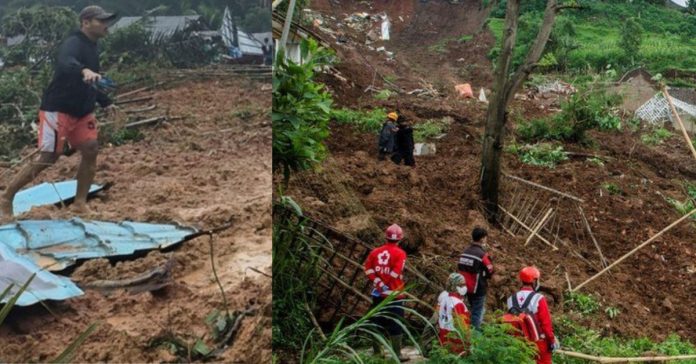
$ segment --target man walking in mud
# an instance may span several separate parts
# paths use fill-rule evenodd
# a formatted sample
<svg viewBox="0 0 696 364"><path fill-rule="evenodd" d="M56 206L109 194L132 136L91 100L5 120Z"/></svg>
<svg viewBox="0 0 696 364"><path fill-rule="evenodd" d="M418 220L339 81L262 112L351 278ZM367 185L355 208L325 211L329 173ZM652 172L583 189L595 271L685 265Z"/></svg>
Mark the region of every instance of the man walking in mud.
<svg viewBox="0 0 696 364"><path fill-rule="evenodd" d="M470 304L471 310L471 324L475 329L479 330L482 323L485 310L485 301L488 284L488 280L492 275L494 270L491 259L485 249L487 238L487 230L477 227L472 230L472 242L470 246L466 248L459 258L458 263L458 271L465 277L467 285L467 298Z"/></svg>
<svg viewBox="0 0 696 364"><path fill-rule="evenodd" d="M53 79L44 93L39 112L38 146L39 154L37 160L24 167L12 180L0 198L0 219L10 219L13 215L13 200L18 191L33 180L40 172L57 161L63 150L65 140L74 149L81 153L81 159L77 174L77 189L74 204L74 210L79 213L88 213L86 202L89 189L95 175L98 150L97 133L97 122L94 112L96 102L110 114L116 113L116 109L109 98L94 86L101 80L99 60L97 50L97 41L108 34L108 28L116 18L116 14L108 13L99 6L87 6L79 13L80 29L70 34L63 42L58 49Z"/></svg>

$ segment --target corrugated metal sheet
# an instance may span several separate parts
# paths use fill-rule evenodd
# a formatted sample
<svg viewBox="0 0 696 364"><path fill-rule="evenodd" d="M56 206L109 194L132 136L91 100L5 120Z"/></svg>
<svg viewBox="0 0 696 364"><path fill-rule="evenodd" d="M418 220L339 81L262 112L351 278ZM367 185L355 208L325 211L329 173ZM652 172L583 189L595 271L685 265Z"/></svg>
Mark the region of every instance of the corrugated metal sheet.
<svg viewBox="0 0 696 364"><path fill-rule="evenodd" d="M65 269L79 259L130 255L138 251L166 248L178 243L196 233L196 229L178 225L129 222L113 223L115 222L85 221L78 218L68 220L34 220L20 221L14 224L0 226L0 242L34 261L40 267L55 271Z"/></svg>
<svg viewBox="0 0 696 364"><path fill-rule="evenodd" d="M14 210L13 212L15 216L28 211L32 208L37 206L59 204L61 201L66 202L73 200L76 194L77 181L72 180L54 183L43 183L26 189L19 192L15 197L13 206ZM89 194L92 195L102 190L105 186L93 184L90 188Z"/></svg>
<svg viewBox="0 0 696 364"><path fill-rule="evenodd" d="M14 285L9 296L5 298L2 302L6 302L12 296L27 282L33 273L36 273L36 277L32 281L28 288L19 298L16 304L20 306L25 306L33 304L43 300L62 300L77 296L84 294L74 283L65 277L61 277L40 269L33 261L16 253L13 249L3 244L0 244L0 283L0 292L5 290L9 285Z"/></svg>
<svg viewBox="0 0 696 364"><path fill-rule="evenodd" d="M157 16L149 17L145 23L146 28L152 32L153 37L160 36L169 36L178 30L184 30L190 23L199 19L200 15L188 15L184 16ZM142 19L142 17L123 17L109 28L113 31L126 27Z"/></svg>
<svg viewBox="0 0 696 364"><path fill-rule="evenodd" d="M197 229L173 224L156 224L133 222L120 222L85 221L77 218L70 220L41 220L21 221L11 224L0 226L0 292L12 284L16 285L14 292L26 282L33 273L38 273L27 292L23 293L17 304L23 306L49 299L60 300L81 295L82 291L68 279L52 274L50 270L62 270L73 264L79 259L131 255L135 252L169 247L197 234Z"/></svg>

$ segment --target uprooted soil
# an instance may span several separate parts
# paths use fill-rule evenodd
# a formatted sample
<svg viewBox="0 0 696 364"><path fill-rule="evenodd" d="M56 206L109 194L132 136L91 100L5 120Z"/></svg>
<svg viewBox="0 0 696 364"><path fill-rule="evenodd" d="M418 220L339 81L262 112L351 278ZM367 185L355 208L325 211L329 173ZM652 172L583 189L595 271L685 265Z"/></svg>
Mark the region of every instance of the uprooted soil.
<svg viewBox="0 0 696 364"><path fill-rule="evenodd" d="M447 86L439 99L402 95L395 96L402 111L416 123L428 119L449 116L456 120L444 138L436 140L437 155L417 158L415 169L376 160L376 137L345 126L332 124L328 144L331 156L318 171L296 176L288 192L312 215L349 234L379 242L382 228L396 222L405 228L412 259L432 258L438 262L452 260L445 270L455 270L454 258L444 258L458 253L468 244L473 226L484 226L490 230L490 250L497 268L488 302L490 308L502 308L504 297L514 292L516 271L524 265L535 264L541 268L544 284L562 291L567 286L565 272L575 286L596 273L597 269L563 249L554 252L537 241L524 246L527 233L512 237L496 226L488 225L481 211L478 183L486 104L456 98ZM681 216L664 198L686 199L682 182L696 180L695 165L684 142L677 134L658 147L648 146L640 141L640 132L624 131L615 133L590 132L594 146L565 145L567 151L606 157L603 168L577 155L552 170L523 164L514 155L504 154L502 166L506 172L574 195L585 200L582 206L606 258L613 262ZM671 331L696 342L696 317L693 313L692 302L696 288L696 247L696 223L688 222L677 226L582 290L597 297L602 305L600 312L584 317L569 312L560 299L551 303L552 313L569 313L577 320L606 334L664 339ZM400 75L395 84L411 86L424 74L431 83L451 83L456 74L441 65L438 56L424 50L424 46L437 41L437 35L422 31L429 22L440 24L449 36L477 26L475 16L463 14L458 22L442 23L445 16L472 5L450 5L443 1L423 4L415 0L398 8L411 11L402 15L404 22L392 30L392 40L385 43L388 49L420 48L422 55L412 57L408 52L397 53L393 65ZM323 78L338 104L353 107L395 106L397 101L378 101L363 91L372 81L371 69L363 66L368 61L377 67L389 68L381 53L365 51L357 57L349 46L364 47L350 43L334 45L342 62L337 66L347 82L328 74ZM548 115L550 111L531 100L514 100L508 142L514 137L514 120ZM355 11L379 12L392 10L386 2L371 1L372 10L361 4L329 6L320 1L311 5L322 13L345 14ZM474 87L490 87L490 62L475 63L486 76L472 82ZM597 262L595 248L591 242L581 242L575 247L585 259ZM611 321L602 310L606 307L618 307L622 313ZM600 186L605 183L615 184L623 192L612 196ZM493 43L488 41L472 59L482 59ZM484 31L473 39L491 36Z"/></svg>
<svg viewBox="0 0 696 364"><path fill-rule="evenodd" d="M255 309L255 313L245 318L231 345L217 360L227 362L270 362L271 316L271 254L271 172L270 88L262 83L225 77L210 81L184 81L155 91L156 113L187 117L143 129L145 139L121 146L104 146L99 157L96 183L112 182L113 186L90 201L91 214L86 218L115 221L175 222L207 230L232 222L232 227L217 234L212 238L216 268L231 311ZM223 299L211 269L209 237L203 236L185 242L168 252L153 251L145 256L121 259L111 262L106 259L87 260L69 274L78 284L103 279L125 279L161 266L172 259L173 283L159 291L130 294L119 290L108 295L85 289L85 295L61 302L46 302L52 313L38 305L27 308L15 308L0 330L0 359L9 362L46 361L56 356L78 335L94 322L100 323L98 328L77 351L76 362L164 362L177 360L166 348L150 348L151 339L171 332L191 344L201 337L210 346L214 345L204 318L215 309L224 310ZM80 158L76 155L62 160L42 174L36 182L73 179ZM29 212L20 218L71 218L70 211L54 207L43 207Z"/></svg>

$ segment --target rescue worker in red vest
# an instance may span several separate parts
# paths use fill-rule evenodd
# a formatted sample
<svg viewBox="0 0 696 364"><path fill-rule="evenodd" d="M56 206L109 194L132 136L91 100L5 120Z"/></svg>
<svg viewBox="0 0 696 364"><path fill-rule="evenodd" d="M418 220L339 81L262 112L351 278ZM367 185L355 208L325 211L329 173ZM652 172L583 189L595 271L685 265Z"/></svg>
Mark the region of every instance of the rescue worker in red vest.
<svg viewBox="0 0 696 364"><path fill-rule="evenodd" d="M451 273L447 282L446 290L440 293L436 310L438 313L439 343L453 353L461 354L466 352L466 346L463 342L468 341L468 337L470 320L470 315L463 301L467 293L467 287L465 277L459 273ZM466 335L463 341L462 334Z"/></svg>
<svg viewBox="0 0 696 364"><path fill-rule="evenodd" d="M482 322L485 310L485 301L488 282L493 273L493 267L491 259L487 252L484 250L487 239L487 231L477 226L472 232L472 244L460 255L458 263L458 271L465 277L468 289L467 298L469 302L471 310L471 323L474 328L479 330Z"/></svg>
<svg viewBox="0 0 696 364"><path fill-rule="evenodd" d="M402 337L403 333L402 328L395 320L400 320L404 318L403 295L397 293L405 288L402 275L406 260L406 253L397 245L403 238L403 230L399 225L393 224L386 229L386 243L370 252L364 264L365 273L373 285L372 296L372 309L384 301L386 297L395 292L397 295L396 299L388 304L385 309L388 317L380 316L373 319L374 323L383 328L390 339L393 350L402 361L409 359L401 356ZM376 355L381 355L382 349L379 343L375 341L373 347Z"/></svg>
<svg viewBox="0 0 696 364"><path fill-rule="evenodd" d="M538 348L538 353L536 359L538 364L552 364L552 352L560 348L560 344L554 335L552 324L552 320L546 299L542 294L538 292L539 287L540 271L535 267L529 266L523 268L519 273L519 278L522 283L522 288L516 293L508 298L507 303L508 309L512 309L513 305L515 299L520 307L528 300L528 304L526 308L533 317L539 333L539 340L535 342ZM527 300L529 295L534 295L531 299Z"/></svg>

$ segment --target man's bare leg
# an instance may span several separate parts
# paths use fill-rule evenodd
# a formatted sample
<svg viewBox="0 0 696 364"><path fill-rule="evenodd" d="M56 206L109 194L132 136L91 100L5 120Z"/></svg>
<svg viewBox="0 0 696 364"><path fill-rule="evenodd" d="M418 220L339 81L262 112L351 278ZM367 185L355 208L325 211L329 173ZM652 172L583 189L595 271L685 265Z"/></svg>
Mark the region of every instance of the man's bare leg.
<svg viewBox="0 0 696 364"><path fill-rule="evenodd" d="M98 143L96 140L84 143L76 148L81 154L81 160L77 174L77 186L76 195L73 208L76 212L89 212L86 203L90 187L94 179L96 170L96 164L98 152Z"/></svg>
<svg viewBox="0 0 696 364"><path fill-rule="evenodd" d="M13 201L16 194L20 189L29 183L41 172L49 166L53 164L57 161L59 154L50 152L41 152L37 159L23 167L10 183L6 190L0 197L0 218L7 219L11 219L13 215Z"/></svg>

